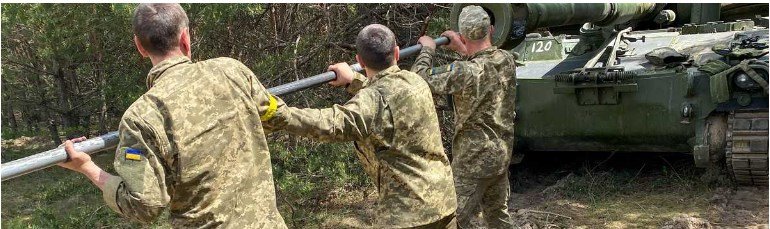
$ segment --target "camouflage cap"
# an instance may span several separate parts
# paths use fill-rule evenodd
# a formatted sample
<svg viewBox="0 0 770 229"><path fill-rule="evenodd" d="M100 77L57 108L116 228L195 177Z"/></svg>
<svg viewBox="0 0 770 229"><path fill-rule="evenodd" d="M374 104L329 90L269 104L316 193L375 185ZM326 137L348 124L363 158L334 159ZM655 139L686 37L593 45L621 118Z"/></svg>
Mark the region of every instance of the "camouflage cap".
<svg viewBox="0 0 770 229"><path fill-rule="evenodd" d="M471 5L463 8L459 16L459 32L466 38L470 40L478 40L486 37L490 26L490 20L489 16L483 8L475 5Z"/></svg>

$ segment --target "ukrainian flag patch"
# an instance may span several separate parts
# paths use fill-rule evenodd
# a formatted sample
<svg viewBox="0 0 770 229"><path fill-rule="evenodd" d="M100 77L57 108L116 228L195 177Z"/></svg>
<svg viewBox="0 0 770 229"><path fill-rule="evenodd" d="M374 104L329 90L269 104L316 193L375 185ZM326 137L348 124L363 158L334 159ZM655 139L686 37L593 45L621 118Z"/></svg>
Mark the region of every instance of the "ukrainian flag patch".
<svg viewBox="0 0 770 229"><path fill-rule="evenodd" d="M431 69L430 75L435 75L443 73L452 71L454 67L454 64L450 64L450 65L441 66L439 67L435 67Z"/></svg>
<svg viewBox="0 0 770 229"><path fill-rule="evenodd" d="M141 150L128 147L123 147L122 150L124 151L125 155L125 159L128 160L141 161L143 153L142 154Z"/></svg>

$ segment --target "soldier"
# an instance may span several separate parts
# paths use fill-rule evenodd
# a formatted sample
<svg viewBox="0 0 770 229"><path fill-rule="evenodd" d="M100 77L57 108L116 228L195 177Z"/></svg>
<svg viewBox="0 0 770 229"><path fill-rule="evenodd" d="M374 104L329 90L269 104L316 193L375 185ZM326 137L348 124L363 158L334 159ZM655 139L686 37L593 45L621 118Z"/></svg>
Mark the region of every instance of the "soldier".
<svg viewBox="0 0 770 229"><path fill-rule="evenodd" d="M148 91L130 106L124 114L119 125L120 139L114 163L117 176L107 173L93 163L88 154L74 151L71 140L64 143L70 160L61 166L84 174L103 191L104 200L109 207L124 216L145 223L153 222L165 208L169 208L171 224L175 227L190 228L287 228L277 209L268 147L260 120L269 119L269 94L250 70L237 60L226 58L218 58L194 63L190 60L191 52L187 16L179 4L139 4L134 13L133 24L135 46L143 57L149 57L153 65L147 77Z"/></svg>
<svg viewBox="0 0 770 229"><path fill-rule="evenodd" d="M417 74L400 69L396 64L399 56L394 34L386 26L373 24L362 29L356 39L357 54L356 58L366 71L366 77L353 71L347 63L339 63L328 67L338 78L330 84L337 86L347 84L347 91L356 95L343 105L337 105L323 109L302 109L287 106L280 101L275 116L264 125L267 130L285 130L290 133L330 142L355 141L358 156L365 170L374 181L378 191L378 202L375 223L376 228L454 228L456 223L454 214L456 205L451 168L442 147L439 125L429 87Z"/></svg>
<svg viewBox="0 0 770 229"><path fill-rule="evenodd" d="M516 84L514 58L510 53L491 45L492 28L488 14L480 6L469 6L462 9L459 18L460 35L452 31L446 31L442 35L450 38L449 48L467 57L468 61L456 61L446 66L431 68L436 45L430 37L421 37L418 42L424 45L412 69L426 80L432 91L437 94L449 94L453 96L455 107L455 131L452 150L453 160L452 165L458 204L457 216L458 228L470 228L470 217L478 214L479 204L483 210L483 215L491 228L512 228L512 223L508 213L507 203L509 195L508 167L512 152L514 128Z"/></svg>

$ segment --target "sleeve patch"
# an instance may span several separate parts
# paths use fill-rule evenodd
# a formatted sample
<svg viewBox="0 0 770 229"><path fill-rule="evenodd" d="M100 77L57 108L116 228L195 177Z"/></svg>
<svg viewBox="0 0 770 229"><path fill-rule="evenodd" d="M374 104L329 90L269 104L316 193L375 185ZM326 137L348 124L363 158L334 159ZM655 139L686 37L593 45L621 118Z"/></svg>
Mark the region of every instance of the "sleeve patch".
<svg viewBox="0 0 770 229"><path fill-rule="evenodd" d="M124 147L120 149L124 152L126 160L141 161L142 157L144 154L141 150L128 147Z"/></svg>
<svg viewBox="0 0 770 229"><path fill-rule="evenodd" d="M450 64L450 65L441 66L439 67L435 67L431 69L430 75L434 75L441 74L443 73L452 71L454 68L454 64Z"/></svg>

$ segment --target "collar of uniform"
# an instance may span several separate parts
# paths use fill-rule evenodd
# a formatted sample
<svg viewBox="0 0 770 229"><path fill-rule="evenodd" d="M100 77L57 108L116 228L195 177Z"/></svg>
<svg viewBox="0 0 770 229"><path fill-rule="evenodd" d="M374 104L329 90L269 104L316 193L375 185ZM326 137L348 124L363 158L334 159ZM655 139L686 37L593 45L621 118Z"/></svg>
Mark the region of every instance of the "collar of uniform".
<svg viewBox="0 0 770 229"><path fill-rule="evenodd" d="M379 72L373 77L372 78L369 83L370 84L381 78L396 72L401 71L401 69L397 66L399 65L393 65Z"/></svg>
<svg viewBox="0 0 770 229"><path fill-rule="evenodd" d="M498 48L495 46L491 46L487 48L486 48L476 52L476 53L469 58L469 60L472 59L474 59L480 56L484 55L488 55L493 53Z"/></svg>
<svg viewBox="0 0 770 229"><path fill-rule="evenodd" d="M146 84L148 89L152 87L157 79L168 69L174 66L184 63L189 63L192 61L188 57L184 56L178 56L180 57L175 57L167 59L159 63L152 68L148 74L146 80Z"/></svg>

